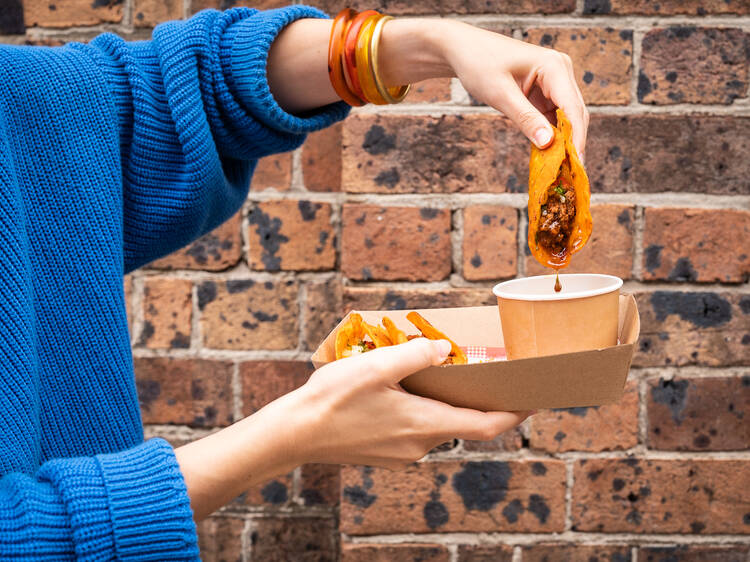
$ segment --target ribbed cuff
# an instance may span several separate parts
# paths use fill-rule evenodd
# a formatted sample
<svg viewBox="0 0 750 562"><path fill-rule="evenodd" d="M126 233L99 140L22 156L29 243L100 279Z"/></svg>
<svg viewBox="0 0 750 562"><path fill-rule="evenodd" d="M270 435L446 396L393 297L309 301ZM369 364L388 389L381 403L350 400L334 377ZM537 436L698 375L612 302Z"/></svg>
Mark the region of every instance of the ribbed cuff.
<svg viewBox="0 0 750 562"><path fill-rule="evenodd" d="M292 115L281 108L271 94L267 79L266 69L268 54L271 44L282 29L293 21L304 18L328 18L326 14L315 8L299 5L284 8L258 12L233 24L226 30L222 39L222 50L229 49L228 57L221 57L231 62L227 78L229 85L245 108L268 127L294 134L303 134L322 129L346 117L350 109L349 105L343 102L334 103L301 115Z"/></svg>
<svg viewBox="0 0 750 562"><path fill-rule="evenodd" d="M123 452L96 456L100 465L110 513L117 558L124 560L200 560L196 530L184 480L171 446L163 439L152 439L138 446Z"/></svg>

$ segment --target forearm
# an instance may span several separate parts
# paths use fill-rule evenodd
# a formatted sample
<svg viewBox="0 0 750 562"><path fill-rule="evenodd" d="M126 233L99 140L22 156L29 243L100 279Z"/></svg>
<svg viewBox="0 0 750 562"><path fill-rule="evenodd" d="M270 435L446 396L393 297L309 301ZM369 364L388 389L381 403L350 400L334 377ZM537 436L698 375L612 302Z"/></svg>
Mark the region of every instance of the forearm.
<svg viewBox="0 0 750 562"><path fill-rule="evenodd" d="M332 20L304 19L290 24L278 36L270 49L267 68L269 86L277 102L287 111L297 113L340 100L330 83L327 66L328 47ZM445 26L456 26L455 22L445 22L441 20L411 19L393 19L384 26L381 38L379 54L379 66L382 77L387 86L395 86L443 76L452 76L453 72L446 62L442 52L440 37Z"/></svg>

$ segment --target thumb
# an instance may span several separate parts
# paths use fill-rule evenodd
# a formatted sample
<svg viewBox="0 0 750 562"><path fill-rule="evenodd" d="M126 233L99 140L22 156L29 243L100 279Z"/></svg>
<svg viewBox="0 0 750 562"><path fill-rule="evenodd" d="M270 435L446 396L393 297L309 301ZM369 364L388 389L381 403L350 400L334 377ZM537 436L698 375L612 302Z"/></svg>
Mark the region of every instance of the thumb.
<svg viewBox="0 0 750 562"><path fill-rule="evenodd" d="M381 380L387 384L394 384L399 382L404 378L413 373L433 365L439 365L444 361L451 349L450 343L445 340L430 340L423 337L419 337L402 344L375 349L358 357L364 362L368 363L368 367L374 371Z"/></svg>
<svg viewBox="0 0 750 562"><path fill-rule="evenodd" d="M508 80L500 95L497 109L513 121L527 138L539 148L545 148L551 143L554 137L554 130L549 121L527 98L514 80Z"/></svg>

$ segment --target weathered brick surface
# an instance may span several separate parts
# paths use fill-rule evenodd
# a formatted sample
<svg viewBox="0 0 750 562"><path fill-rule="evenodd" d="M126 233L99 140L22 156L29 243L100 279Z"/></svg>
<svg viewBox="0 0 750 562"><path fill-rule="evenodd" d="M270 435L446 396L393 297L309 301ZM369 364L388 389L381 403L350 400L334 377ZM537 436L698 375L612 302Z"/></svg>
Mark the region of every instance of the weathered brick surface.
<svg viewBox="0 0 750 562"><path fill-rule="evenodd" d="M467 207L463 211L463 277L468 280L495 280L515 276L517 268L518 224L517 210L509 207L483 205Z"/></svg>
<svg viewBox="0 0 750 562"><path fill-rule="evenodd" d="M234 279L223 281L202 281L197 288L198 304L200 311L200 321L203 343L206 347L222 349L264 349L275 350L296 348L298 343L298 324L299 320L298 293L298 284L294 281L275 281L257 282L247 279Z"/></svg>
<svg viewBox="0 0 750 562"><path fill-rule="evenodd" d="M196 269L210 271L219 271L227 269L237 264L242 257L241 222L241 213L236 213L232 218L186 247L173 253L166 257L154 261L149 264L149 268L170 270L181 269Z"/></svg>
<svg viewBox="0 0 750 562"><path fill-rule="evenodd" d="M347 278L359 280L386 280L437 281L445 278L451 273L451 215L449 210L411 207L385 207L352 204L343 206L342 217L342 240L341 271Z"/></svg>
<svg viewBox="0 0 750 562"><path fill-rule="evenodd" d="M308 190L329 192L340 191L341 187L342 145L342 124L337 124L323 130L309 134L302 148L302 165L304 184Z"/></svg>
<svg viewBox="0 0 750 562"><path fill-rule="evenodd" d="M214 516L204 520L197 525L200 552L202 562L240 562L243 558L242 538L245 528L245 520L237 517Z"/></svg>
<svg viewBox="0 0 750 562"><path fill-rule="evenodd" d="M339 502L340 476L340 466L336 465L322 464L305 464L300 469L300 490L299 494L302 501L305 506L337 506Z"/></svg>
<svg viewBox="0 0 750 562"><path fill-rule="evenodd" d="M501 434L491 441L472 441L470 440L464 441L463 446L466 451L477 452L490 452L517 451L521 449L523 445L521 432L519 428L514 428Z"/></svg>
<svg viewBox="0 0 750 562"><path fill-rule="evenodd" d="M394 545L378 544L343 544L341 562L412 562L416 561L425 562L450 562L450 553L444 545L432 544L398 544Z"/></svg>
<svg viewBox="0 0 750 562"><path fill-rule="evenodd" d="M262 191L268 189L272 189L278 191L286 191L290 188L292 168L292 152L271 155L264 157L259 160L250 183L250 187L251 191Z"/></svg>
<svg viewBox="0 0 750 562"><path fill-rule="evenodd" d="M544 532L562 531L564 523L565 468L561 461L478 461L462 462L454 461L417 463L402 471L395 472L367 467L346 467L342 469L341 531L353 535L363 535L414 532L481 532L485 531Z"/></svg>
<svg viewBox="0 0 750 562"><path fill-rule="evenodd" d="M572 508L573 530L596 532L722 534L749 533L750 477L745 460L646 460L631 458L627 459L596 459L580 460L575 463Z"/></svg>
<svg viewBox="0 0 750 562"><path fill-rule="evenodd" d="M593 115L587 138L594 140L587 145L586 164L592 191L613 193L636 192L650 193L667 191L718 194L750 194L750 161L744 156L750 152L750 137L746 133L750 124L750 119L732 116L652 115L635 116Z"/></svg>
<svg viewBox="0 0 750 562"><path fill-rule="evenodd" d="M62 28L77 26L87 26L105 23L118 23L122 21L124 0L101 1L81 0L50 1L46 0L23 0L24 18L26 27L41 26L41 27Z"/></svg>
<svg viewBox="0 0 750 562"><path fill-rule="evenodd" d="M287 562L292 560L303 562L333 562L337 560L337 541L335 519L328 517L285 517L259 517L250 521L250 551L251 559L266 562Z"/></svg>
<svg viewBox="0 0 750 562"><path fill-rule="evenodd" d="M656 2L649 0L584 0L584 14L598 15L609 14L665 15L692 15L727 14L745 14L750 13L750 4L742 0L663 0Z"/></svg>
<svg viewBox="0 0 750 562"><path fill-rule="evenodd" d="M638 560L644 562L745 562L750 554L750 545L722 546L689 544L691 545L641 547L638 551Z"/></svg>
<svg viewBox="0 0 750 562"><path fill-rule="evenodd" d="M283 507L288 505L292 502L293 488L293 474L289 473L284 475L279 475L267 481L253 487L241 494L228 505L229 509L241 511L248 507Z"/></svg>
<svg viewBox="0 0 750 562"><path fill-rule="evenodd" d="M458 562L511 562L513 557L513 550L512 546L506 545L460 545L458 549Z"/></svg>
<svg viewBox="0 0 750 562"><path fill-rule="evenodd" d="M655 291L635 293L642 325L633 361L633 366L677 366L693 364L715 366L750 365L750 294L722 293L706 291Z"/></svg>
<svg viewBox="0 0 750 562"><path fill-rule="evenodd" d="M133 275L124 275L124 284L123 284L126 313L129 331L132 336L133 326L133 307L132 303L133 299Z"/></svg>
<svg viewBox="0 0 750 562"><path fill-rule="evenodd" d="M0 35L22 34L25 31L24 16L24 9L22 0L5 0L3 7L0 11Z"/></svg>
<svg viewBox="0 0 750 562"><path fill-rule="evenodd" d="M394 310L426 308L446 308L474 306L496 305L497 301L490 289L466 289L462 288L442 289L400 289L345 287L343 295L343 310Z"/></svg>
<svg viewBox="0 0 750 562"><path fill-rule="evenodd" d="M152 27L162 22L180 19L183 17L183 0L134 0L133 9L133 22L136 27Z"/></svg>
<svg viewBox="0 0 750 562"><path fill-rule="evenodd" d="M633 35L632 30L626 29L600 28L531 28L524 33L526 40L535 44L567 53L573 60L575 77L586 103L594 105L603 104L620 105L627 104L630 100L630 85L632 69Z"/></svg>
<svg viewBox="0 0 750 562"><path fill-rule="evenodd" d="M633 206L610 204L600 204L591 206L593 225L591 237L584 248L573 256L569 266L562 270L563 273L597 273L614 275L623 279L631 278L633 258L633 235L635 223L635 212ZM525 263L527 275L540 275L552 273L550 269L542 266L530 253L527 242L524 246L526 256Z"/></svg>
<svg viewBox="0 0 750 562"><path fill-rule="evenodd" d="M137 389L144 423L165 424L181 424L199 427L211 427L229 425L232 421L232 390L231 385L233 365L228 362L197 359L160 358L136 358L134 362Z"/></svg>
<svg viewBox="0 0 750 562"><path fill-rule="evenodd" d="M324 281L311 281L306 286L306 297L304 301L304 315L305 319L303 339L304 348L312 351L316 349L319 345L343 317L342 302L342 287L340 278L332 278Z"/></svg>
<svg viewBox="0 0 750 562"><path fill-rule="evenodd" d="M254 413L270 402L290 392L306 382L313 370L311 363L303 361L252 361L240 363L239 369L242 388L243 414L247 416Z"/></svg>
<svg viewBox="0 0 750 562"><path fill-rule="evenodd" d="M658 379L649 381L647 398L648 428L648 447L658 449L705 451L710 450L750 450L750 371L745 377L684 379L679 377L671 380Z"/></svg>
<svg viewBox="0 0 750 562"><path fill-rule="evenodd" d="M594 407L542 410L530 418L530 446L534 449L541 449L549 452L586 451L596 451L626 449L633 447L638 443L638 400L637 381L628 381L622 399L616 404Z"/></svg>
<svg viewBox="0 0 750 562"><path fill-rule="evenodd" d="M335 233L331 220L332 206L328 203L313 202L306 200L281 200L257 203L248 212L248 241L249 245L248 262L252 269L273 271L286 270L324 270L333 268L336 260Z"/></svg>
<svg viewBox="0 0 750 562"><path fill-rule="evenodd" d="M643 275L645 279L652 280L656 279L683 282L744 282L750 275L750 249L746 246L750 237L750 212L743 210L722 209L718 210L695 209L647 208L645 212L645 228L643 238Z"/></svg>
<svg viewBox="0 0 750 562"><path fill-rule="evenodd" d="M530 545L522 547L522 562L632 562L631 547L627 545L588 545L556 543Z"/></svg>
<svg viewBox="0 0 750 562"><path fill-rule="evenodd" d="M144 280L142 301L143 313L143 323L137 344L152 349L169 348L190 348L192 313L192 294L193 282L189 280L163 277L151 277Z"/></svg>
<svg viewBox="0 0 750 562"><path fill-rule="evenodd" d="M213 9L226 10L234 7L245 6L262 10L284 7L290 4L282 0L191 0L191 12L193 13L205 9Z"/></svg>
<svg viewBox="0 0 750 562"><path fill-rule="evenodd" d="M451 101L451 78L436 78L423 81L413 84L411 89L407 95L406 103L446 103Z"/></svg>
<svg viewBox="0 0 750 562"><path fill-rule="evenodd" d="M527 188L529 143L507 120L497 115L477 115L410 116L402 115L353 115L343 124L342 187L349 192L410 193L493 192L524 192Z"/></svg>
<svg viewBox="0 0 750 562"><path fill-rule="evenodd" d="M438 14L507 13L512 14L557 13L572 12L575 7L575 0L510 0L506 1L494 0L420 0L416 1L404 0L380 0L368 3L363 0L354 0L347 2L340 0L316 0L309 3L330 13L334 14L345 7L351 7L358 10L375 9L392 15L421 14Z"/></svg>
<svg viewBox="0 0 750 562"><path fill-rule="evenodd" d="M684 103L708 103L731 104L735 98L745 97L748 84L747 78L749 53L746 34L740 29L722 28L697 28L693 26L675 26L667 28L650 30L642 40L641 70L638 79L638 100L643 103L665 104Z"/></svg>

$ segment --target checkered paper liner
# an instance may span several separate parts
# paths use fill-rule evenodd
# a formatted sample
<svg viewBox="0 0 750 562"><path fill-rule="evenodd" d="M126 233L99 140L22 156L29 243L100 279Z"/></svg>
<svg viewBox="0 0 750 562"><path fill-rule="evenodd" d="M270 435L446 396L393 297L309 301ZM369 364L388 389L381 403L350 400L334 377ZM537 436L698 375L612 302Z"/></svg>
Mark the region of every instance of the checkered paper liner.
<svg viewBox="0 0 750 562"><path fill-rule="evenodd" d="M467 356L468 364L474 364L498 361L503 361L507 360L505 348L501 347L471 346L467 346L461 348Z"/></svg>

